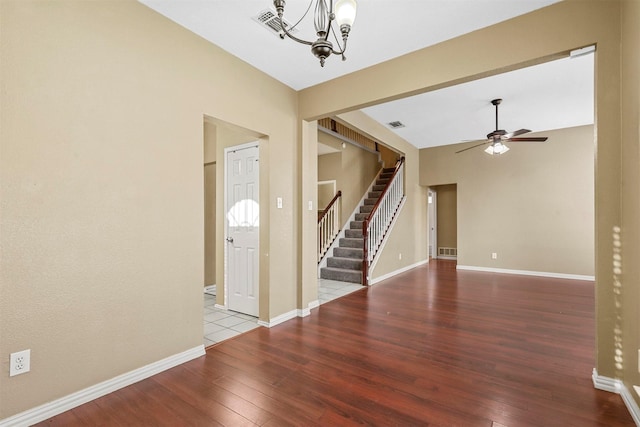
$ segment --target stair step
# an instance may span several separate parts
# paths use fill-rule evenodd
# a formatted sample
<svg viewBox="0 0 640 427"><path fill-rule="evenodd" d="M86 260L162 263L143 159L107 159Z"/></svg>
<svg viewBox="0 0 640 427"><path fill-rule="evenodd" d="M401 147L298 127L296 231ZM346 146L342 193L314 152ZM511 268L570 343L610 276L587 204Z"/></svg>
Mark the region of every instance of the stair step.
<svg viewBox="0 0 640 427"><path fill-rule="evenodd" d="M368 193L368 198L374 198L378 199L381 196L382 192L383 191L372 191Z"/></svg>
<svg viewBox="0 0 640 427"><path fill-rule="evenodd" d="M372 190L374 191L378 191L380 192L384 190L385 186L386 185L377 185L377 184L373 186Z"/></svg>
<svg viewBox="0 0 640 427"><path fill-rule="evenodd" d="M363 257L363 249L351 248L344 248L336 247L333 251L333 257L350 258L357 259L362 261Z"/></svg>
<svg viewBox="0 0 640 427"><path fill-rule="evenodd" d="M373 209L373 205L364 205L360 206L360 213L371 212Z"/></svg>
<svg viewBox="0 0 640 427"><path fill-rule="evenodd" d="M363 227L363 221L359 220L355 221L351 221L350 224L350 228L353 229L362 229Z"/></svg>
<svg viewBox="0 0 640 427"><path fill-rule="evenodd" d="M345 237L350 238L363 238L363 234L362 229L348 229L346 230L345 231Z"/></svg>
<svg viewBox="0 0 640 427"><path fill-rule="evenodd" d="M346 282L355 283L361 283L362 277L362 273L358 271L338 268L327 267L321 269L321 278Z"/></svg>
<svg viewBox="0 0 640 427"><path fill-rule="evenodd" d="M375 205L378 200L377 198L366 198L364 201L364 205Z"/></svg>
<svg viewBox="0 0 640 427"><path fill-rule="evenodd" d="M355 216L355 220L359 222L361 222L365 220L368 217L369 213L356 213ZM360 226L360 230L362 227L363 226Z"/></svg>
<svg viewBox="0 0 640 427"><path fill-rule="evenodd" d="M327 266L333 268L338 268L352 270L361 272L362 267L362 259L349 258L335 257L331 257L327 259Z"/></svg>
<svg viewBox="0 0 640 427"><path fill-rule="evenodd" d="M339 241L339 246L342 248L362 248L363 246L363 238L341 238Z"/></svg>
<svg viewBox="0 0 640 427"><path fill-rule="evenodd" d="M381 185L386 186L386 185L389 181L389 179L378 179L375 184L377 185Z"/></svg>

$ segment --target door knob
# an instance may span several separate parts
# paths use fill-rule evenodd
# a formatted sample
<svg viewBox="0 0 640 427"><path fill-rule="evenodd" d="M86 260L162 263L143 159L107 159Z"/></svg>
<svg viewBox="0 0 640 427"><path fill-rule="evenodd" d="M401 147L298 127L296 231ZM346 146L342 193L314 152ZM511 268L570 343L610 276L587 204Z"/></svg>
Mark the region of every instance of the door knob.
<svg viewBox="0 0 640 427"><path fill-rule="evenodd" d="M234 241L233 237L227 237L226 240L227 242L231 243L235 242Z"/></svg>

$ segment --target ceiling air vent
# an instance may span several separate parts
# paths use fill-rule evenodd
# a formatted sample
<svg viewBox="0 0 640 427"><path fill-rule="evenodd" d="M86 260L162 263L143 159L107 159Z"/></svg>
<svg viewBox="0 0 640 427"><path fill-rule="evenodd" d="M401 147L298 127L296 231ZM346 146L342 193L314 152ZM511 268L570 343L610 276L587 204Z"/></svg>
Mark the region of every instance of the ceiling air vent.
<svg viewBox="0 0 640 427"><path fill-rule="evenodd" d="M278 36L280 35L281 28L279 19L278 18L276 12L269 9L265 9L252 18L270 32ZM295 33L297 29L291 29L291 25L287 21L283 19L283 23L286 29L291 33Z"/></svg>
<svg viewBox="0 0 640 427"><path fill-rule="evenodd" d="M405 127L405 126L402 122L398 121L393 121L386 124L393 129L397 129Z"/></svg>

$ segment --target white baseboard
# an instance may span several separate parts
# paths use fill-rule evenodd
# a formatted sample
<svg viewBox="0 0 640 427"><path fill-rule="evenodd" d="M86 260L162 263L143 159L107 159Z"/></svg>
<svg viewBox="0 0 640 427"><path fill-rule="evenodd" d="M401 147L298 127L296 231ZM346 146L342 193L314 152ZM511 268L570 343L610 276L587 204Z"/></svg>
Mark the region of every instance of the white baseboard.
<svg viewBox="0 0 640 427"><path fill-rule="evenodd" d="M370 280L369 285L373 285L379 282L387 279L412 269L428 263L430 261L427 259L413 264L394 271L381 276L374 279Z"/></svg>
<svg viewBox="0 0 640 427"><path fill-rule="evenodd" d="M597 389L620 394L636 425L640 426L640 408L637 404L628 388L624 384L621 380L611 378L598 375L597 371L594 367L592 375L593 385Z"/></svg>
<svg viewBox="0 0 640 427"><path fill-rule="evenodd" d="M83 404L167 370L181 364L199 357L205 354L204 346L200 345L191 349L158 361L87 388L7 418L0 420L0 426L7 427L32 425L79 406Z"/></svg>
<svg viewBox="0 0 640 427"><path fill-rule="evenodd" d="M213 285L209 285L204 287L204 291L205 293L215 288L217 289L216 284L211 284Z"/></svg>
<svg viewBox="0 0 640 427"><path fill-rule="evenodd" d="M225 305L215 304L214 307L222 310L227 310L227 306Z"/></svg>
<svg viewBox="0 0 640 427"><path fill-rule="evenodd" d="M294 309L286 313L284 313L271 319L268 321L263 321L259 320L258 325L270 328L291 319L298 317L298 310Z"/></svg>
<svg viewBox="0 0 640 427"><path fill-rule="evenodd" d="M594 281L596 277L592 276L547 272L520 270L506 269L474 266L456 265L457 270L463 270L487 272L506 274L523 275L544 277L566 279L590 281Z"/></svg>
<svg viewBox="0 0 640 427"><path fill-rule="evenodd" d="M318 300L313 300L315 301L311 301L308 305L309 309L313 309L319 307L320 305L320 301Z"/></svg>

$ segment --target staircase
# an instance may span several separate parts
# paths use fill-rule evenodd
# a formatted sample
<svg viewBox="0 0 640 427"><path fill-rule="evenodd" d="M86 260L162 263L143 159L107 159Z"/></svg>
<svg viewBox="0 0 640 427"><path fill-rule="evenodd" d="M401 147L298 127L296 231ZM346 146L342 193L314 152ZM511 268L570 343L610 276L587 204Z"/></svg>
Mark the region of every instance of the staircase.
<svg viewBox="0 0 640 427"><path fill-rule="evenodd" d="M363 245L363 222L368 216L378 201L385 187L393 175L395 168L384 168L363 203L359 208L359 213L355 213L355 220L350 222L349 228L345 229L345 237L339 239L339 246L333 249L333 255L327 259L327 267L321 268L320 278L362 284Z"/></svg>

